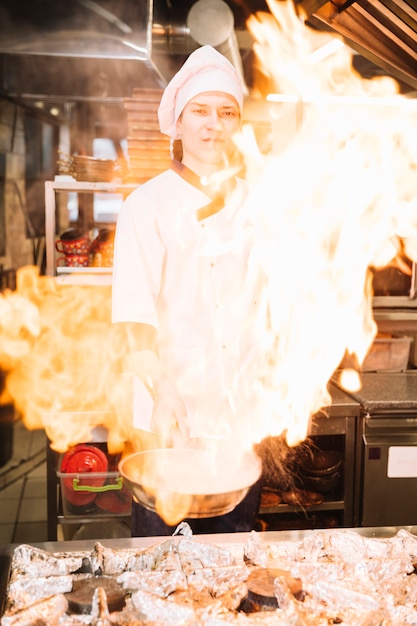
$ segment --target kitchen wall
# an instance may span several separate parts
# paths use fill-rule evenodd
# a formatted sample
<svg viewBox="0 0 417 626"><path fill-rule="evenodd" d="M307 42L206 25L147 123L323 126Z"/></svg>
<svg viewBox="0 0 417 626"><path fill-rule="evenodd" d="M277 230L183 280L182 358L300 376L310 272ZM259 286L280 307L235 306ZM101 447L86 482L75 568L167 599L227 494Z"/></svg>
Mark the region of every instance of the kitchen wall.
<svg viewBox="0 0 417 626"><path fill-rule="evenodd" d="M60 121L35 105L30 106L0 95L0 266L3 272L30 264L38 265L41 271L44 263L44 230L45 226L44 181L53 178L56 172L58 149L60 138Z"/></svg>
<svg viewBox="0 0 417 626"><path fill-rule="evenodd" d="M21 106L5 99L0 99L0 246L0 266L4 269L14 269L24 265L33 263L33 251L32 240L28 237L25 211L26 201L26 183L25 179L26 159L26 146L24 128L25 111Z"/></svg>
<svg viewBox="0 0 417 626"><path fill-rule="evenodd" d="M114 117L108 123L108 107L100 106L101 116L89 106L62 103L58 105L47 100L23 102L11 97L0 95L0 279L0 289L4 284L5 272L27 265L37 265L42 274L45 268L45 181L52 180L59 171L58 163L62 156L77 152L81 154L91 154L93 136L114 135ZM69 226L69 217L66 196L57 199L58 223L62 231ZM123 121L116 125L124 131L125 112L121 103L116 108Z"/></svg>

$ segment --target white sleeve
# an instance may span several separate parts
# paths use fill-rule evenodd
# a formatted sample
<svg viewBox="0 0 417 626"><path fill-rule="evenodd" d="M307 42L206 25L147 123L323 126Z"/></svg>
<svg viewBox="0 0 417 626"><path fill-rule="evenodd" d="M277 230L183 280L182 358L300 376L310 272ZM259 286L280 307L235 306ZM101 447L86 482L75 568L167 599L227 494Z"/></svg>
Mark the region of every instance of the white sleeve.
<svg viewBox="0 0 417 626"><path fill-rule="evenodd" d="M164 256L164 248L159 233L157 214L155 206L158 202L141 186L126 199L118 217L114 247L112 290L112 322L132 322L150 324L158 328L156 309L156 304L160 290Z"/></svg>

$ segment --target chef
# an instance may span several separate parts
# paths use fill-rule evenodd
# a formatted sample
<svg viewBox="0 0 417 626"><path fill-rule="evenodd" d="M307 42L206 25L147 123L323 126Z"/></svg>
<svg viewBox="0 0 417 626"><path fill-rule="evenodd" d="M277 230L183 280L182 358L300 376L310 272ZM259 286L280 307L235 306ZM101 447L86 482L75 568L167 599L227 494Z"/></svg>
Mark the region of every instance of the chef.
<svg viewBox="0 0 417 626"><path fill-rule="evenodd" d="M250 265L251 221L245 202L248 195L248 186L241 176L242 164L234 139L241 126L243 93L241 81L232 64L211 46L203 46L192 53L164 90L158 111L160 130L171 138L174 157L170 168L137 188L125 201L117 222L113 263L112 322L123 326L129 341L129 351L125 359L125 368L135 376L133 419L135 428L159 433L165 445L190 445L197 441L232 440L248 426L244 417L256 372L259 342L256 335L260 298L260 278ZM258 482L239 506L226 516L188 521L194 533L249 531L255 527L261 488ZM132 536L172 534L172 529L158 515L133 502Z"/></svg>

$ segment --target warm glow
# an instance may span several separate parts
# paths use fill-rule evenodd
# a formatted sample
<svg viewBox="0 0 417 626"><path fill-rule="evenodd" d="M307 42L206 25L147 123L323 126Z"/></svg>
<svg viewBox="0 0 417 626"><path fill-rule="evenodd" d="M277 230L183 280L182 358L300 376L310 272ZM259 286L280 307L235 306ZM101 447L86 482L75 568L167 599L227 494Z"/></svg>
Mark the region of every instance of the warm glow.
<svg viewBox="0 0 417 626"><path fill-rule="evenodd" d="M76 443L88 441L91 436L91 428L104 423L109 427L109 448L114 452L122 450L125 440L132 439L129 417L129 381L120 374L120 359L125 347L124 338L116 335L110 324L110 287L59 286L51 277L41 277L36 267L28 266L18 270L16 292L5 293L0 302L2 311L0 329L0 366L7 374L5 394L11 397L29 429L45 428L55 450L63 452Z"/></svg>
<svg viewBox="0 0 417 626"><path fill-rule="evenodd" d="M341 371L340 378L339 382L345 390L352 392L356 392L360 390L361 386L361 382L359 374L357 370L346 368Z"/></svg>
<svg viewBox="0 0 417 626"><path fill-rule="evenodd" d="M190 510L191 496L187 494L168 492L160 492L156 497L155 510L164 521L169 525L173 526L177 524L187 516Z"/></svg>
<svg viewBox="0 0 417 626"><path fill-rule="evenodd" d="M286 432L288 444L296 444L307 436L310 417L331 402L326 386L346 354L353 365L341 373L340 382L350 391L360 387L360 367L377 333L372 308L371 268L395 263L399 251L417 262L417 106L397 93L396 83L390 79L364 80L352 70L349 48L336 46L334 53L317 62L315 36L294 13L293 3L269 1L273 16L259 12L247 21L254 38L258 69L270 86L269 114L273 133L272 150L267 156L257 151L253 132L246 127L237 141L246 158L248 177L252 190L248 209L253 213L256 236L249 272L264 272L268 281L258 321L258 336L265 353L254 390L248 390L248 398L236 398L230 388L231 406L235 398L238 411L227 416L230 439L209 442L211 447L221 446L223 454L234 460L265 437ZM35 267L20 269L16 293L6 293L0 300L0 366L8 373L4 395L13 398L28 428L45 428L55 450L61 451L88 438L92 428L104 421L109 433L110 451L130 451L162 445L156 436L140 433L132 428L130 379L121 370L121 360L128 351L128 339L110 324L110 287L59 286L52 278L40 277ZM162 516L174 523L186 515L188 496L170 492L165 499L162 494L155 505ZM216 390L204 390L208 403ZM286 130L293 124L291 139ZM204 479L195 473L193 481Z"/></svg>
<svg viewBox="0 0 417 626"><path fill-rule="evenodd" d="M314 35L296 15L292 2L268 2L272 15L260 13L250 18L248 25L254 37L259 69L269 80L271 97L270 114L274 131L274 150L259 163L259 155L255 160L244 134L240 139L240 146L248 155L248 169L253 189L251 205L258 231L252 262L264 268L269 284L266 300L271 313L271 327L266 339L271 358L262 378L265 405L257 425L259 436L287 431L288 443L296 443L306 436L310 417L329 402L326 385L346 353L359 367L371 346L377 330L373 317L370 267L382 267L393 262L403 247L410 259L417 260L417 105L398 94L396 83L389 78L365 80L352 70L349 49L343 46L319 63L314 62ZM349 390L358 389L361 381L357 372L350 370L342 373L341 381ZM279 141L291 117L296 120L294 135L283 152Z"/></svg>

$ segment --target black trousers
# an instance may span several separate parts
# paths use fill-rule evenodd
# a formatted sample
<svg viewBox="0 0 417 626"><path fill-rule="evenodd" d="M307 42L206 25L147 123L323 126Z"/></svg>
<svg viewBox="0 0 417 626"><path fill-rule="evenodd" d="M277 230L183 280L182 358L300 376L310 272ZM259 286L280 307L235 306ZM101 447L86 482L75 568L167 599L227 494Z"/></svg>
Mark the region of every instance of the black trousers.
<svg viewBox="0 0 417 626"><path fill-rule="evenodd" d="M259 509L262 489L262 483L260 479L258 482L253 485L244 499L231 512L224 515L209 518L185 519L192 529L193 534L229 533L234 532L248 532L252 530L256 530L256 522ZM158 514L133 501L132 506L131 533L132 537L157 536L161 536L172 535L178 525L168 526Z"/></svg>

